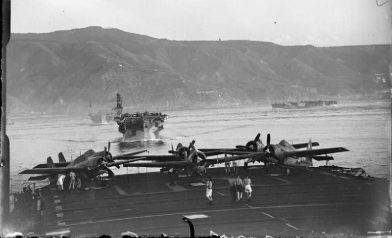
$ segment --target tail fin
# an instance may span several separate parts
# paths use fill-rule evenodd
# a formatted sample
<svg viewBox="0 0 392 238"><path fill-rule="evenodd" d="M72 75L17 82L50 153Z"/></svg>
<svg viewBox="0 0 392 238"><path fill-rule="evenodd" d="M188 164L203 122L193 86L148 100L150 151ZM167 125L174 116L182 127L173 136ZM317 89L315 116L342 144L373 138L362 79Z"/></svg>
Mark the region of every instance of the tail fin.
<svg viewBox="0 0 392 238"><path fill-rule="evenodd" d="M64 156L62 152L61 151L58 155L59 163L65 163L66 161Z"/></svg>
<svg viewBox="0 0 392 238"><path fill-rule="evenodd" d="M49 168L51 168L55 167L53 160L50 156L47 158L47 163Z"/></svg>

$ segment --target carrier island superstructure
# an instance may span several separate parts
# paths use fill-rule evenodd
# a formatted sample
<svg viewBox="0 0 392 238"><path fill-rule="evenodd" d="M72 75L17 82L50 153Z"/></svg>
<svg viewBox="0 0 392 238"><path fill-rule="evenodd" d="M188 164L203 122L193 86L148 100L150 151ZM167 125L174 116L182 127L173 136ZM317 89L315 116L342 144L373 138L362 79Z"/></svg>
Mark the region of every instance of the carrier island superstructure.
<svg viewBox="0 0 392 238"><path fill-rule="evenodd" d="M115 114L114 121L118 124L118 128L119 132L123 134L124 140L137 140L154 139L158 139L160 131L164 129L164 122L167 117L167 115L160 112L149 112L123 113L122 99L121 95L117 92L116 99L116 107L114 108Z"/></svg>

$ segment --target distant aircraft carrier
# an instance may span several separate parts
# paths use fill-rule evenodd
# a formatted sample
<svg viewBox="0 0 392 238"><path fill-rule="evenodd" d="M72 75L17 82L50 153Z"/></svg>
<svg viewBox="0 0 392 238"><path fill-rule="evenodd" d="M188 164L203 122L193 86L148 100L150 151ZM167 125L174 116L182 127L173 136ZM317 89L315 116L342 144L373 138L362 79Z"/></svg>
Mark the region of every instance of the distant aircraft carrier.
<svg viewBox="0 0 392 238"><path fill-rule="evenodd" d="M167 115L160 112L147 112L139 113L141 112L131 113L122 113L123 108L121 95L117 92L117 103L114 109L116 112L116 116L114 117L114 121L117 122L119 132L123 134L123 138L126 140L138 140L138 141L146 139L158 139L160 131L164 129L163 125Z"/></svg>
<svg viewBox="0 0 392 238"><path fill-rule="evenodd" d="M213 179L213 204L209 204L205 194L204 181L199 177L178 176L175 184L171 184L168 174L158 172L123 175L115 176L104 188L98 189L90 188L85 191L57 191L56 186L46 186L41 190L46 205L41 221L36 220L29 226L17 226L25 232L33 232L40 235L66 234L72 236L90 237L105 234L118 237L123 233L153 236L157 237L164 233L170 236L191 236L188 224L183 222L185 216L194 224L194 236L206 236L213 234L232 236L303 236L322 237L347 235L352 236L382 234L390 234L392 224L387 180L367 177L362 170L352 170L333 166L313 168L293 168L288 176L278 167L272 167L267 172L263 166L252 166L248 167L238 167L238 174L243 178L248 175L252 180L253 195L251 201L232 202L229 191L228 182L230 175L225 173L225 168L209 168L206 174Z"/></svg>
<svg viewBox="0 0 392 238"><path fill-rule="evenodd" d="M325 106L329 106L337 104L337 102L335 101L324 101L318 100L320 101L305 101L293 102L275 103L271 104L272 108L291 109L303 108L320 107Z"/></svg>

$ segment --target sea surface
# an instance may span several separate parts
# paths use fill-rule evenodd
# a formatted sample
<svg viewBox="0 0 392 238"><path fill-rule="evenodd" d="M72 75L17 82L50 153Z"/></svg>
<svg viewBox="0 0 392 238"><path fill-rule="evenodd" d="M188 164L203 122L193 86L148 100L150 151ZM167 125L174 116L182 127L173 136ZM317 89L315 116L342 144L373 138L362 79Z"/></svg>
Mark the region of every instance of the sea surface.
<svg viewBox="0 0 392 238"><path fill-rule="evenodd" d="M145 149L151 154L167 154L170 149L180 143L187 146L191 141L195 139L197 148L231 148L237 145L243 145L254 138L260 131L262 140L265 145L267 132L271 134L271 143L277 143L284 138L291 143L304 143L310 140L321 143L318 148L335 147L343 146L351 151L332 155L336 158L330 164L346 167L361 167L371 176L390 179L391 149L391 103L386 101L374 101L370 102L352 102L340 103L332 107L324 107L308 109L274 109L265 106L259 107L241 107L172 111L161 111L169 115L160 139L140 142L124 142L115 122L101 125L93 124L86 114L79 117L61 116L44 116L16 117L12 118L13 124L7 126L7 131L10 141L11 175L11 188L12 192L20 191L21 187L32 182L26 182L30 175L18 175L22 170L31 168L40 163L46 163L46 157L51 156L56 163L60 150L68 160L74 159L79 155L89 149L97 151L103 150L109 141L113 142L110 152L114 155ZM148 168L131 169L124 168L114 169L115 174L152 171L157 169ZM325 163L316 161L313 166L324 165Z"/></svg>

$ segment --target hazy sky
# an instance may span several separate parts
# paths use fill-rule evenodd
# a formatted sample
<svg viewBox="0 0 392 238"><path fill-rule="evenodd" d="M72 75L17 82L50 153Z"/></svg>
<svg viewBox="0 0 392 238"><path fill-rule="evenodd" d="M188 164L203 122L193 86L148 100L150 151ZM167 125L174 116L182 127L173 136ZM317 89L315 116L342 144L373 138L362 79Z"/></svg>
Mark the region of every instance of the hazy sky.
<svg viewBox="0 0 392 238"><path fill-rule="evenodd" d="M268 41L284 45L303 44L310 44L319 46L338 45L376 44L391 43L391 10L392 1L378 7L375 0L11 0L11 31L15 33L36 32L47 32L94 26L111 27L134 33L173 40L233 40L240 39L245 40ZM389 0L378 0L379 4Z"/></svg>

